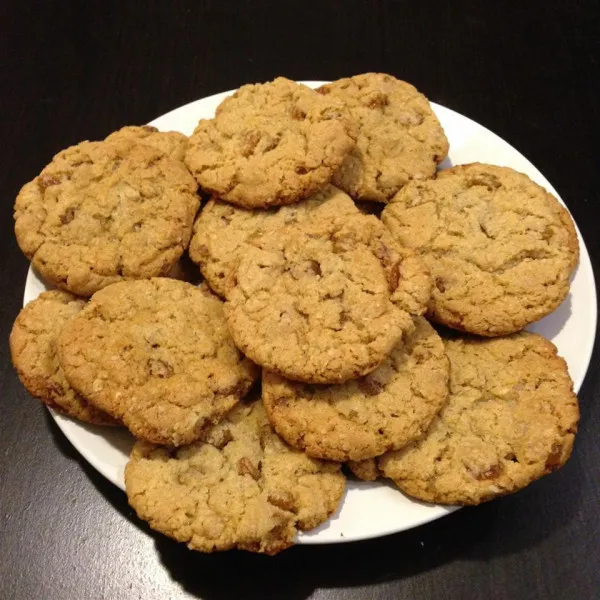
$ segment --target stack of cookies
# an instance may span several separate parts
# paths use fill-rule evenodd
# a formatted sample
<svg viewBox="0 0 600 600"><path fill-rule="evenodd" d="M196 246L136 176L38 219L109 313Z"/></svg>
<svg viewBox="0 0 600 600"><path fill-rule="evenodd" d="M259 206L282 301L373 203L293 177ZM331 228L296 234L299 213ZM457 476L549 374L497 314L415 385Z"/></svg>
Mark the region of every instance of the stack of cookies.
<svg viewBox="0 0 600 600"><path fill-rule="evenodd" d="M565 463L571 452L578 419L577 401L565 364L549 341L521 329L553 311L569 292L569 278L578 260L577 236L568 212L549 194L525 176L507 168L474 163L435 172L449 151L446 137L426 98L409 84L383 74L363 74L326 85L316 91L283 78L264 84L244 86L220 104L213 119L201 120L191 137L147 127L126 127L100 142L85 142L59 153L37 178L23 187L15 204L15 230L20 247L46 281L59 289L43 293L20 312L10 337L13 362L25 387L36 397L73 418L100 425L124 425L137 439L124 477L129 503L153 528L204 552L237 548L273 554L291 545L297 533L323 524L339 507L345 488L344 464L360 479L390 478L406 494L431 503L474 504L515 491ZM205 278L199 287L173 277L185 250ZM199 213L199 192L207 197Z"/></svg>

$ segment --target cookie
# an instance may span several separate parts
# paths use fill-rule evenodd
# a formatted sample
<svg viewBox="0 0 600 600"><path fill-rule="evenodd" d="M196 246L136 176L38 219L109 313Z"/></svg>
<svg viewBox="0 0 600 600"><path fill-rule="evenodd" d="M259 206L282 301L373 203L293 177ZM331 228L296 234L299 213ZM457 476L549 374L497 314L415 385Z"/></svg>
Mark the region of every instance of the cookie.
<svg viewBox="0 0 600 600"><path fill-rule="evenodd" d="M111 142L83 142L57 154L40 175L21 189L15 204L15 230L19 246L43 277L60 288L82 296L88 296L105 286L124 279L146 278L166 274L177 261L189 243L194 218L200 203L196 191L197 185L183 164L170 158L158 149L122 138Z"/></svg>
<svg viewBox="0 0 600 600"><path fill-rule="evenodd" d="M419 500L447 504L475 504L519 490L535 480L561 467L571 454L579 416L578 405L565 361L559 357L553 344L539 335L523 332L505 338L487 339L454 339L446 341L446 349L450 363L450 396L447 404L433 422L425 437L401 450L384 455L378 462L379 469L403 491Z"/></svg>
<svg viewBox="0 0 600 600"><path fill-rule="evenodd" d="M371 458L358 461L349 461L345 464L353 475L360 480L365 481L375 481L381 477L381 474L377 465L377 458Z"/></svg>
<svg viewBox="0 0 600 600"><path fill-rule="evenodd" d="M315 386L290 381L267 371L263 371L262 384L263 401L270 421L277 433L290 444L316 458L340 461L359 461L377 456L391 450L396 450L421 437L446 400L448 393L448 363L441 338L422 316L415 320L415 330L407 335L372 373L362 378L349 381L341 385Z"/></svg>
<svg viewBox="0 0 600 600"><path fill-rule="evenodd" d="M219 105L214 119L200 120L191 138L185 161L202 188L230 203L249 208L291 204L314 193L330 181L333 174L356 142L356 126L345 106L336 99L326 99L304 85L280 77L269 83L245 85Z"/></svg>
<svg viewBox="0 0 600 600"><path fill-rule="evenodd" d="M188 145L188 137L181 133L176 131L161 132L156 127L148 125L141 126L126 126L111 134L106 139L106 141L113 141L123 139L129 140L136 143L142 143L153 147L162 151L170 157L179 161L183 161Z"/></svg>
<svg viewBox="0 0 600 600"><path fill-rule="evenodd" d="M98 425L117 425L118 423L107 414L91 405L69 385L59 364L56 349L56 340L62 327L83 308L85 302L68 293L59 291L46 291L21 310L13 326L10 336L10 347L12 360L21 381L28 392L48 406L62 413L79 420Z"/></svg>
<svg viewBox="0 0 600 600"><path fill-rule="evenodd" d="M156 443L177 446L197 440L204 428L221 419L247 392L258 374L257 368L238 351L227 332L221 301L207 290L181 281L165 278L155 278L148 280L120 282L97 292L86 307L65 325L58 339L59 359L70 384L96 406L122 421L137 438Z"/></svg>
<svg viewBox="0 0 600 600"><path fill-rule="evenodd" d="M197 443L171 451L141 441L135 445L125 472L125 484L129 502L141 519L147 520L152 528L181 542L187 543L190 548L204 552L220 551L235 548L272 555L292 545L298 530L309 530L326 521L334 512L339 504L345 489L345 479L338 464L314 460L286 445L271 429L261 402L240 404L230 412L224 421L213 428Z"/></svg>
<svg viewBox="0 0 600 600"><path fill-rule="evenodd" d="M386 202L409 181L428 179L435 174L437 165L446 157L449 147L445 134L426 97L409 84L390 75L378 73L368 73L342 79L317 89L320 94L338 99L348 107L359 126L356 146L348 155L331 181L356 199L368 201Z"/></svg>
<svg viewBox="0 0 600 600"><path fill-rule="evenodd" d="M327 185L324 189L314 194L305 200L288 206L271 208L267 210L249 210L213 199L205 205L196 220L189 250L190 258L199 265L202 273L213 290L225 298L227 287L226 283L230 277L233 267L244 251L247 240L275 230L287 225L301 222L308 217L324 219L358 212L351 198L335 186Z"/></svg>
<svg viewBox="0 0 600 600"><path fill-rule="evenodd" d="M225 314L231 334L237 346L256 363L287 378L310 383L338 383L365 375L375 369L414 326L412 317L423 313L429 299L431 280L421 261L397 247L379 220L371 216L357 214L326 220L310 219L294 226L287 226L248 242L243 255L237 264L225 306Z"/></svg>
<svg viewBox="0 0 600 600"><path fill-rule="evenodd" d="M429 266L435 282L428 316L438 322L459 330L485 336L494 336L512 333L549 314L564 300L569 290L569 277L578 262L578 242L575 228L568 212L554 197L524 175L508 168L475 163L441 171L436 179L428 182L413 182L401 190L386 207L382 215L383 221L400 243L418 252Z"/></svg>

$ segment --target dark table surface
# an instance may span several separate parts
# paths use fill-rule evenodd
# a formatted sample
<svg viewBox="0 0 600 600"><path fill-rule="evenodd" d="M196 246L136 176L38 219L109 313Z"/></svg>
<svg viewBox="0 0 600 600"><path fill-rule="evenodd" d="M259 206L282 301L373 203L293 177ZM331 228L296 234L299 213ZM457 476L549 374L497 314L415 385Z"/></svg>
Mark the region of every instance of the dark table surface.
<svg viewBox="0 0 600 600"><path fill-rule="evenodd" d="M296 547L273 558L238 552L204 556L151 531L131 513L124 494L85 463L39 403L28 397L11 367L7 339L20 305L28 266L13 237L12 204L20 186L35 176L56 151L84 139L99 139L123 124L142 123L192 100L253 81L264 81L281 74L294 79L331 79L366 71L385 71L412 82L434 100L487 126L524 153L560 191L580 227L596 268L600 265L600 222L597 149L600 130L600 8L596 1L479 3L460 0L445 3L372 1L227 1L33 2L0 2L0 98L2 165L0 180L3 201L1 217L0 321L2 358L0 416L0 599L242 598L499 599L600 599L600 394L597 348L580 395L582 419L573 457L565 468L515 495L457 513L417 529L376 540L334 546Z"/></svg>

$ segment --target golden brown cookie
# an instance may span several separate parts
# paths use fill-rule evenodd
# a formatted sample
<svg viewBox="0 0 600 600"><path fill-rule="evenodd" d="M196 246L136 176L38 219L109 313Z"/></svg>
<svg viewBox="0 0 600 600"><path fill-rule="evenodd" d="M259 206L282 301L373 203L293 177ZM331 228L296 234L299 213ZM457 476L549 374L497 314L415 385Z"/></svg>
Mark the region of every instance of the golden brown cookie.
<svg viewBox="0 0 600 600"><path fill-rule="evenodd" d="M96 406L122 421L136 437L152 442L177 446L197 440L204 428L221 419L246 393L258 375L257 368L236 349L228 333L220 300L206 289L173 279L156 278L148 280L120 282L97 292L86 307L64 326L58 341L59 359L70 384Z"/></svg>
<svg viewBox="0 0 600 600"><path fill-rule="evenodd" d="M378 468L377 463L377 458L371 458L358 461L349 461L345 464L354 476L363 481L375 481L381 477L381 473Z"/></svg>
<svg viewBox="0 0 600 600"><path fill-rule="evenodd" d="M113 141L121 139L129 140L133 142L146 144L162 151L172 158L179 161L183 161L188 145L188 137L181 133L176 131L161 132L156 127L147 125L141 126L126 126L111 134L106 139L106 141Z"/></svg>
<svg viewBox="0 0 600 600"><path fill-rule="evenodd" d="M290 381L268 371L263 371L262 384L262 397L270 421L276 432L291 445L316 458L340 461L359 461L381 455L387 451L399 449L421 436L446 401L448 393L448 362L441 338L422 316L415 320L415 330L407 335L372 373L362 378L349 381L341 385L317 386Z"/></svg>
<svg viewBox="0 0 600 600"><path fill-rule="evenodd" d="M60 288L85 297L106 286L124 279L144 278L166 274L177 261L189 243L194 218L199 205L196 183L182 163L172 159L156 148L121 138L111 142L83 142L57 154L40 175L21 189L15 204L15 230L19 246L43 277Z"/></svg>
<svg viewBox="0 0 600 600"><path fill-rule="evenodd" d="M293 226L287 226L248 242L244 253L238 263L225 307L227 323L236 345L256 363L287 378L312 383L338 383L367 374L375 369L414 326L412 317L423 313L429 298L431 282L427 271L419 260L396 246L383 225L375 217L357 214L322 221L310 219Z"/></svg>
<svg viewBox="0 0 600 600"><path fill-rule="evenodd" d="M567 210L551 195L524 175L508 168L474 163L441 171L436 179L428 182L413 182L401 190L386 207L381 218L399 242L419 253L430 269L435 282L429 312L431 318L449 327L485 336L495 336L514 332L552 312L565 298L569 290L569 277L578 262L578 242L575 228Z"/></svg>
<svg viewBox="0 0 600 600"><path fill-rule="evenodd" d="M449 146L443 130L426 97L409 84L390 75L378 73L367 73L348 78L344 78L321 87L318 92L328 97L334 97L346 104L359 126L357 143L331 181L356 199L369 201L386 202L403 186L409 181L427 179L435 175L436 167L447 155Z"/></svg>
<svg viewBox="0 0 600 600"><path fill-rule="evenodd" d="M141 519L147 520L152 528L188 545L192 549L209 552L236 548L273 555L292 545L298 530L309 530L324 522L335 512L345 490L345 479L338 464L314 460L286 445L271 429L261 402L241 403L229 413L224 421L207 432L200 441L174 451L140 442L135 445L125 472L126 490L129 502Z"/></svg>
<svg viewBox="0 0 600 600"><path fill-rule="evenodd" d="M401 490L414 497L425 501L447 504L475 504L519 490L535 480L561 467L571 454L579 416L578 404L565 361L559 357L553 344L539 335L523 332L508 337L492 339L452 339L445 342L450 365L450 396L447 404L432 424L425 437L401 450L389 453L379 459L378 466L385 476L392 479Z"/></svg>
<svg viewBox="0 0 600 600"><path fill-rule="evenodd" d="M308 217L324 220L346 214L351 214L359 212L351 198L345 193L331 185L327 186L303 201L288 206L276 207L266 210L250 210L212 199L205 205L195 221L194 230L189 249L190 258L198 264L205 278L213 290L225 298L227 287L226 283L237 260L243 255L247 240L252 239L290 224L300 223Z"/></svg>
<svg viewBox="0 0 600 600"><path fill-rule="evenodd" d="M230 203L249 208L291 204L312 194L329 182L334 172L355 144L356 126L345 106L336 99L326 99L304 85L280 77L269 83L245 85L221 103L213 119L200 121L190 139L190 146L186 156L186 163L202 188Z"/></svg>
<svg viewBox="0 0 600 600"><path fill-rule="evenodd" d="M56 341L61 328L84 307L85 302L66 292L56 291L46 291L21 310L13 326L10 336L10 345L12 360L21 381L29 393L50 407L76 419L98 425L117 425L118 423L107 414L91 405L69 385L59 364L56 349Z"/></svg>

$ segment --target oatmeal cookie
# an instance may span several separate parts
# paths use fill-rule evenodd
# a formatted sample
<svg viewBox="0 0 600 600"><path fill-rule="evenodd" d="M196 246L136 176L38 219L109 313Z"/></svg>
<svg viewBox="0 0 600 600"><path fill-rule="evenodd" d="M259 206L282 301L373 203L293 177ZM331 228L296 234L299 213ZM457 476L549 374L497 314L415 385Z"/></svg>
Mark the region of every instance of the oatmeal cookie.
<svg viewBox="0 0 600 600"><path fill-rule="evenodd" d="M398 242L418 252L430 269L435 282L428 315L437 322L459 330L485 336L494 336L512 333L549 314L564 300L569 290L569 278L578 261L578 242L575 228L568 212L554 197L524 175L508 168L476 163L442 170L434 181L412 182L400 191L385 208L381 218Z"/></svg>

